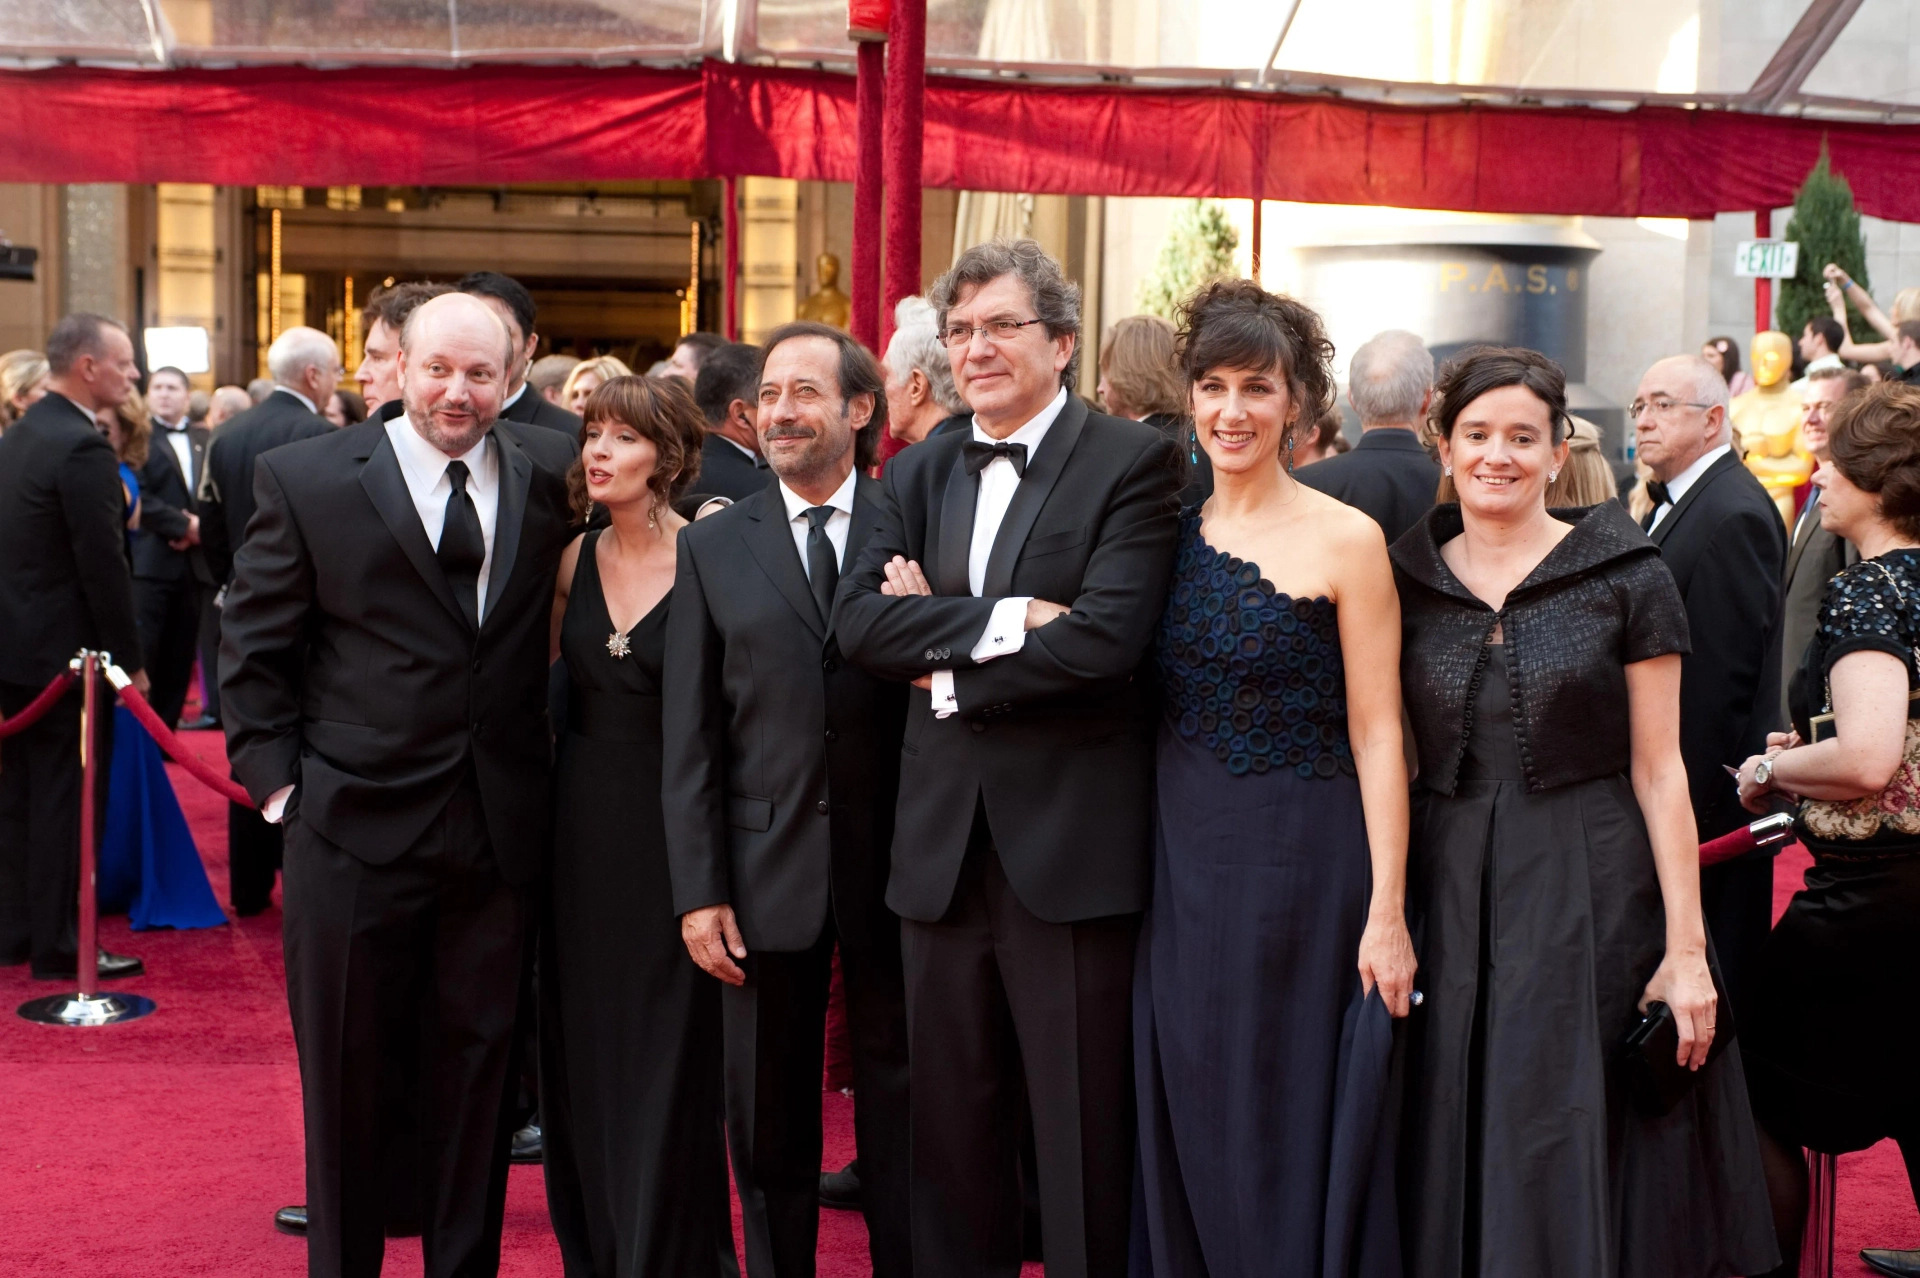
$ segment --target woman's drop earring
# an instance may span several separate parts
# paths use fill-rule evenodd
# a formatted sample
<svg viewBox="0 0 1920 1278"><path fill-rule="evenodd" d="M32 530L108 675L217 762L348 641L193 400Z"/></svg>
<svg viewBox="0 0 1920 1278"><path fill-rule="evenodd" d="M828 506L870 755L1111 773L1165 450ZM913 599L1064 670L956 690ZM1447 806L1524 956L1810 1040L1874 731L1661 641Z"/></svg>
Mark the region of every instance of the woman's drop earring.
<svg viewBox="0 0 1920 1278"><path fill-rule="evenodd" d="M1197 428L1190 430L1190 464L1198 466Z"/></svg>
<svg viewBox="0 0 1920 1278"><path fill-rule="evenodd" d="M1286 462L1286 471L1290 475L1294 472L1294 434L1290 429L1285 438Z"/></svg>

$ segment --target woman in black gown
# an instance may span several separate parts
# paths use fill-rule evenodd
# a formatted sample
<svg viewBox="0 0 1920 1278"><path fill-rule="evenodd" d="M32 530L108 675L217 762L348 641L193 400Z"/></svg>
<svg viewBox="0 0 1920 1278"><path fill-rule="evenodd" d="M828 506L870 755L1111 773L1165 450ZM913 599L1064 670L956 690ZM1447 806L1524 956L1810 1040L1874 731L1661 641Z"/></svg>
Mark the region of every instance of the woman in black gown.
<svg viewBox="0 0 1920 1278"><path fill-rule="evenodd" d="M1187 512L1157 653L1166 711L1157 742L1154 890L1138 946L1134 1004L1141 1177L1132 1251L1134 1278L1228 1278L1256 1274L1399 1278L1389 1094L1392 1016L1406 1016L1415 966L1404 912L1407 800L1398 675L1398 608L1383 534L1371 518L1293 480L1283 459L1332 401L1331 346L1311 309L1242 280L1208 287L1190 305L1183 350L1197 434L1182 443L1211 457L1214 487L1207 503Z"/></svg>
<svg viewBox="0 0 1920 1278"><path fill-rule="evenodd" d="M669 504L696 475L702 434L700 412L678 381L620 377L603 384L587 401L581 430L582 456L569 479L579 514L603 506L611 522L576 539L563 555L554 608L554 645L571 681L567 725L557 755L555 844L540 974L541 1078L549 1207L568 1278L641 1278L716 1275L734 1268L721 1128L719 987L688 958L671 900L661 806L661 694L663 643L681 519Z"/></svg>
<svg viewBox="0 0 1920 1278"><path fill-rule="evenodd" d="M1401 1192L1409 1278L1715 1278L1764 1272L1777 1260L1738 1043L1707 1064L1718 1009L1699 895L1698 848L1678 742L1680 656L1689 646L1685 606L1658 552L1617 502L1549 512L1543 494L1568 455L1563 373L1535 351L1490 349L1469 353L1441 374L1432 424L1460 502L1438 506L1391 548L1403 610L1403 683L1419 759L1409 864L1409 899L1426 998L1411 1020ZM1690 1092L1663 1117L1647 1117L1632 1104L1618 1064L1622 1043L1652 1000L1672 1007L1681 1034L1676 1060L1699 1071Z"/></svg>
<svg viewBox="0 0 1920 1278"><path fill-rule="evenodd" d="M1834 1155L1866 1148L1888 1137L1898 1142L1917 1204L1920 1188L1920 1024L1908 1009L1920 980L1920 492L1920 389L1890 383L1850 396L1837 408L1829 428L1830 457L1816 474L1822 526L1857 546L1862 558L1832 579L1819 610L1817 628L1788 691L1795 730L1741 766L1741 799L1759 812L1770 790L1813 801L1800 809L1795 831L1816 862L1767 941L1756 1009L1744 1030L1756 1110L1765 1132L1777 1227L1790 1262L1797 1260L1807 1192L1802 1146ZM1920 1250L1862 1253L1881 1273L1920 1274Z"/></svg>

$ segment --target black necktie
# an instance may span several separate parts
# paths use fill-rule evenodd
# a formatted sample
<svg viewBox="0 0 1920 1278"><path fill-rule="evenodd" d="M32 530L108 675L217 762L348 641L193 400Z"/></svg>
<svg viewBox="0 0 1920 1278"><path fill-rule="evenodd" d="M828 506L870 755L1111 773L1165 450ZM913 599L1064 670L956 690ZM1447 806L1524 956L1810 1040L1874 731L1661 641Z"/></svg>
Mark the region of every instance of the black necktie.
<svg viewBox="0 0 1920 1278"><path fill-rule="evenodd" d="M1005 458L1010 462L1018 476L1024 477L1027 455L1026 444L1002 442L988 443L976 440L968 440L963 446L964 464L968 475L976 475L996 458Z"/></svg>
<svg viewBox="0 0 1920 1278"><path fill-rule="evenodd" d="M446 473L452 487L447 503L437 555L463 613L477 630L479 622L477 578L485 557L484 537L476 507L467 490L469 470L465 462L454 460L448 463Z"/></svg>
<svg viewBox="0 0 1920 1278"><path fill-rule="evenodd" d="M1656 510L1661 506L1669 504L1671 499L1668 487L1664 482L1650 478L1647 482L1647 492Z"/></svg>
<svg viewBox="0 0 1920 1278"><path fill-rule="evenodd" d="M804 511L809 527L807 539L807 557L810 585L823 625L829 624L838 575L837 557L826 526L836 509L830 506L815 506Z"/></svg>

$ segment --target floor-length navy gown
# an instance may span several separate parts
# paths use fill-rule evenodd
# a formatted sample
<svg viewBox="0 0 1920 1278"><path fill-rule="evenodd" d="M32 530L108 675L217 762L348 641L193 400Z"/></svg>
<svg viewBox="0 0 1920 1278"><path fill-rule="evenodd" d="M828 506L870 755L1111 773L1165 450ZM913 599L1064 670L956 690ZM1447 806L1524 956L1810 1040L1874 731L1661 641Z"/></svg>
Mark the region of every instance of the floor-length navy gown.
<svg viewBox="0 0 1920 1278"><path fill-rule="evenodd" d="M1387 1112L1392 1022L1377 992L1363 996L1356 963L1371 892L1369 848L1346 727L1345 689L1334 602L1279 595L1258 569L1207 545L1197 515L1188 515L1157 651L1166 707L1157 750L1157 828L1153 894L1138 952L1135 994L1135 1056L1141 1145L1131 1269L1138 1278L1236 1278L1247 1274L1399 1278L1399 1247L1392 1179L1393 1125Z"/></svg>

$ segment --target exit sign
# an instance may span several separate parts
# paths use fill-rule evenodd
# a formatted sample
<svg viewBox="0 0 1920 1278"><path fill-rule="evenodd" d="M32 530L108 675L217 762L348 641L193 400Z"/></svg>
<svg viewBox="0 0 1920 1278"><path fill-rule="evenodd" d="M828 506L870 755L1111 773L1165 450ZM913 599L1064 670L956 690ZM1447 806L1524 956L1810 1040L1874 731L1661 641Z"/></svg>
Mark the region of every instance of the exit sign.
<svg viewBox="0 0 1920 1278"><path fill-rule="evenodd" d="M1738 277L1763 278L1786 278L1794 276L1797 271L1799 246L1797 242L1772 239L1740 241L1737 246L1735 272Z"/></svg>

